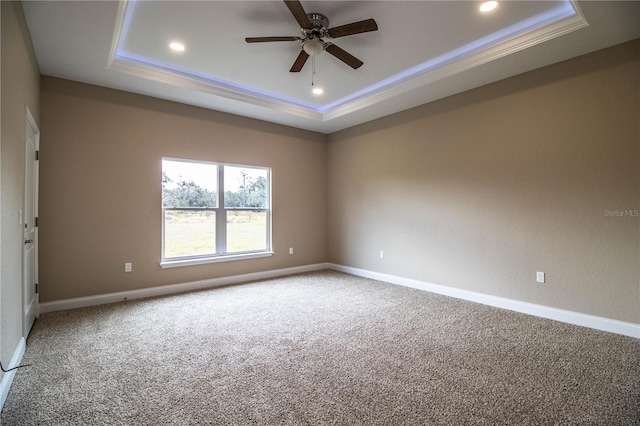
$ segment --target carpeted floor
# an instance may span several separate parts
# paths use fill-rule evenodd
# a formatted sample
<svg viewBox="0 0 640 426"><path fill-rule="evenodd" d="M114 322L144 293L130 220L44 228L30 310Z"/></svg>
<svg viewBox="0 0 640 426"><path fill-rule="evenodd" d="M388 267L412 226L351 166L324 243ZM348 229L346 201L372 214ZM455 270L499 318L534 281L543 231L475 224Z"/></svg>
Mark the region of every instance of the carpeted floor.
<svg viewBox="0 0 640 426"><path fill-rule="evenodd" d="M127 424L134 425L183 424L279 424L399 425L406 424L561 424L640 425L640 340L560 323L330 271L321 271L242 285L166 297L127 302L42 315L31 332L23 362L34 365L18 370L1 417L3 425Z"/></svg>

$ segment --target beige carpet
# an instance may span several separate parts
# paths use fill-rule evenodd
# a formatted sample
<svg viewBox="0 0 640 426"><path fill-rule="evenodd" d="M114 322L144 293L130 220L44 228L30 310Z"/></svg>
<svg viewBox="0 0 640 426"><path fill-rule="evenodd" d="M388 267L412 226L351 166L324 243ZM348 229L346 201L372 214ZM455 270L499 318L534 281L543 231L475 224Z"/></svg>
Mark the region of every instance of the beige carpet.
<svg viewBox="0 0 640 426"><path fill-rule="evenodd" d="M134 425L182 424L272 425L277 424L400 425L405 424L557 424L640 425L640 342L636 339L587 329L329 271L322 271L243 285L173 296L46 314L37 321L29 339L23 362L34 364L18 371L1 416L3 425L129 424Z"/></svg>

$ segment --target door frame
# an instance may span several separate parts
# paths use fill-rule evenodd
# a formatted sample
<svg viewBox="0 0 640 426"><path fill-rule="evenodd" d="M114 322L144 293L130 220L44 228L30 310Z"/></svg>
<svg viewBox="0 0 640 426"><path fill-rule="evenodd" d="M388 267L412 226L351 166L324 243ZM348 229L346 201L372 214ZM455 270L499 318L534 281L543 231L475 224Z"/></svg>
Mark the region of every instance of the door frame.
<svg viewBox="0 0 640 426"><path fill-rule="evenodd" d="M22 225L25 221L27 196L28 192L26 175L27 171L27 161L35 161L32 178L33 183L34 199L33 211L35 219L38 217L39 189L39 163L36 156L35 160L27 158L27 144L29 128L34 132L34 148L37 154L39 150L40 136L40 130L28 106L25 106L25 113L24 156L24 164L22 212ZM24 227L21 226L22 258L22 302L23 336L26 340L33 324L30 320L31 316L35 318L39 317L39 294L36 289L31 287L32 283L27 283L26 270L26 246L24 243ZM33 249L34 251L34 282L38 284L39 262L38 253L39 249L37 221L34 225ZM33 306L27 311L25 296L29 291L33 291L34 295Z"/></svg>

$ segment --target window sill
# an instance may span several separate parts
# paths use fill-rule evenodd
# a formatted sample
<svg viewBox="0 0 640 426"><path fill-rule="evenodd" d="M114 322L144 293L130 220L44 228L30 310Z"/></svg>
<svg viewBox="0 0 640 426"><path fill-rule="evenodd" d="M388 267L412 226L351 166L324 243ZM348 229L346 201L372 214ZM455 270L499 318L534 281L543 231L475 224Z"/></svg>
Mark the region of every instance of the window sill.
<svg viewBox="0 0 640 426"><path fill-rule="evenodd" d="M267 252L251 253L246 253L234 255L215 256L209 257L189 259L171 260L167 260L160 262L161 269L178 267L198 265L223 262L269 257L273 256L274 252L272 251Z"/></svg>

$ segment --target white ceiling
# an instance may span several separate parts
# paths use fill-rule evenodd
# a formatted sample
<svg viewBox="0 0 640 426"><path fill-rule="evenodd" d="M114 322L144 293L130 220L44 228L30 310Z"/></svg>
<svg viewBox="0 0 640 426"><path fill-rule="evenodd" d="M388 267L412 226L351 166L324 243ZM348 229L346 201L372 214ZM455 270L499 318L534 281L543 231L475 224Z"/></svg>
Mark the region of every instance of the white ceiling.
<svg viewBox="0 0 640 426"><path fill-rule="evenodd" d="M245 43L244 37L271 36L301 36L300 28L282 1L43 1L25 1L23 6L42 74L119 89L325 133L329 133L546 65L640 37L640 1L502 1L494 13L480 14L478 1L390 1L301 1L305 11L322 13L330 19L330 28L369 18L376 19L379 30L330 40L365 63L355 71L325 51L316 57L314 83L325 90L322 96L311 95L312 63L311 57L299 74L288 72L300 50L299 42ZM185 43L186 51L179 53L169 50L168 43L175 40Z"/></svg>

